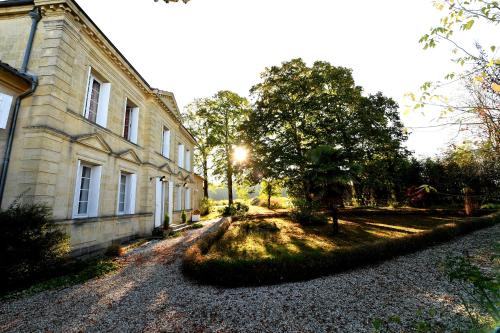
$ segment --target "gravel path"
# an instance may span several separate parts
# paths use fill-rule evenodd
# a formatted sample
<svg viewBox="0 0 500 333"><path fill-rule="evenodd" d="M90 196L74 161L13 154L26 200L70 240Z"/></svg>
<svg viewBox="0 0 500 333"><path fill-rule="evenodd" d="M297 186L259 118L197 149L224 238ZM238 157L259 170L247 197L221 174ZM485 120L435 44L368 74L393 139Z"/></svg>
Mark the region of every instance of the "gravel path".
<svg viewBox="0 0 500 333"><path fill-rule="evenodd" d="M187 280L180 272L180 255L185 246L208 228L189 231L184 237L162 241L149 246L148 250L135 253L127 258L127 266L115 274L62 290L48 291L26 298L0 304L0 331L31 332L209 332L370 332L372 318L398 314L405 322L414 317L419 307L431 307L437 309L441 320L458 324L464 320L462 309L453 288L438 271L437 265L449 252L458 253L465 249L475 253L488 247L500 238L500 224L443 245L367 268L309 281L272 286L231 289L221 289L213 287L196 285Z"/></svg>

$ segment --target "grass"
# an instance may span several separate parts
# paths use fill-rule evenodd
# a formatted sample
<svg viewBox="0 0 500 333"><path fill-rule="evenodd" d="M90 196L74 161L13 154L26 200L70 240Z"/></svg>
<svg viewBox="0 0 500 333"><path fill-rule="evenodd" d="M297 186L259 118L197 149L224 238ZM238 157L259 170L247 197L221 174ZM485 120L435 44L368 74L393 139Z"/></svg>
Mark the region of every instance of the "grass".
<svg viewBox="0 0 500 333"><path fill-rule="evenodd" d="M74 272L36 283L29 287L21 290L12 291L0 296L0 300L7 300L17 298L24 297L47 290L54 289L59 289L82 283L91 279L103 276L113 272L119 269L121 265L115 258L102 257L89 260L76 262L70 269Z"/></svg>
<svg viewBox="0 0 500 333"><path fill-rule="evenodd" d="M412 252L500 222L500 214L477 218L465 218L456 216L432 215L398 215L394 213L390 215L376 214L372 216L363 215L359 216L352 215L339 221L341 232L337 235L332 234L332 224L313 227L304 227L286 218L275 218L249 219L225 224L221 230L196 243L186 251L183 264L184 271L201 282L227 286L256 285L301 280L338 272L378 262L399 255Z"/></svg>

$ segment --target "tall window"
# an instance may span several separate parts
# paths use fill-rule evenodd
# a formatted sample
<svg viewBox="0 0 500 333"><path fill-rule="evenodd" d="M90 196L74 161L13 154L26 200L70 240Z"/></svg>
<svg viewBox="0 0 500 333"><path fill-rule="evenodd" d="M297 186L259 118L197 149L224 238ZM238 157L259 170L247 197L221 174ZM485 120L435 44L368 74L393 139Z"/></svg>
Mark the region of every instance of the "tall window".
<svg viewBox="0 0 500 333"><path fill-rule="evenodd" d="M90 183L91 179L92 171L91 167L87 166L82 166L80 186L79 200L78 205L78 215L87 215L88 213L89 194L90 190Z"/></svg>
<svg viewBox="0 0 500 333"><path fill-rule="evenodd" d="M138 118L139 108L137 107L128 100L125 109L124 120L123 137L128 140L134 143L137 143L138 129Z"/></svg>
<svg viewBox="0 0 500 333"><path fill-rule="evenodd" d="M182 168L184 168L184 153L185 155L184 145L180 143L178 145L178 166Z"/></svg>
<svg viewBox="0 0 500 333"><path fill-rule="evenodd" d="M136 184L137 179L136 174L132 174L124 172L120 172L118 191L118 202L117 213L121 215L126 214L134 214L135 212Z"/></svg>
<svg viewBox="0 0 500 333"><path fill-rule="evenodd" d="M0 128L6 129L7 125L7 124L11 108L13 97L9 95L1 93L0 94Z"/></svg>
<svg viewBox="0 0 500 333"><path fill-rule="evenodd" d="M125 213L126 201L126 195L127 181L127 177L126 175L122 173L120 177L119 194L119 202L118 209L119 213Z"/></svg>
<svg viewBox="0 0 500 333"><path fill-rule="evenodd" d="M86 114L86 118L93 122L96 122L100 95L101 84L96 78L92 77L90 87L87 112Z"/></svg>
<svg viewBox="0 0 500 333"><path fill-rule="evenodd" d="M96 217L98 214L99 192L100 188L101 166L91 165L79 160L77 166L77 173L75 190L73 216L74 218L89 217Z"/></svg>
<svg viewBox="0 0 500 333"><path fill-rule="evenodd" d="M131 118L132 108L131 108L128 106L127 106L125 111L124 130L123 137L127 139L128 140L130 140L131 124Z"/></svg>
<svg viewBox="0 0 500 333"><path fill-rule="evenodd" d="M108 110L111 86L111 84L103 82L103 80L97 78L93 73L91 69L89 69L87 92L85 103L84 114L85 118L102 126L106 128L107 122Z"/></svg>
<svg viewBox="0 0 500 333"><path fill-rule="evenodd" d="M162 139L162 155L165 157L170 158L170 131L168 128L164 127L163 126Z"/></svg>

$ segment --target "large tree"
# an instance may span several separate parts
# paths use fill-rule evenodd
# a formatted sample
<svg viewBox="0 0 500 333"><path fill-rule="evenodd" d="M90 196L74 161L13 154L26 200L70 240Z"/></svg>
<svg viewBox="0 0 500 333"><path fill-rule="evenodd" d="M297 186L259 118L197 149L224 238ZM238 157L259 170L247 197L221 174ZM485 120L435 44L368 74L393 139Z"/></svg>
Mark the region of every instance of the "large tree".
<svg viewBox="0 0 500 333"><path fill-rule="evenodd" d="M188 105L187 112L184 116L183 119L186 126L196 139L197 143L194 158L195 156L195 163L200 169L204 179L204 197L208 198L209 161L211 154L214 149L215 143L214 131L211 125L213 116L212 114L213 108L212 109L213 101L204 97L203 99L197 99Z"/></svg>
<svg viewBox="0 0 500 333"><path fill-rule="evenodd" d="M256 101L255 108L245 126L248 145L252 150L252 155L259 156L260 164L272 169L273 176L284 180L287 188L292 195L309 200L312 192L311 185L306 176L309 163L308 152L321 145L328 145L338 150L350 164L356 163L361 167L368 157L376 159L383 155L393 157L401 150L401 142L405 138L395 102L379 94L366 97L362 96L362 88L355 85L350 68L336 67L326 62L315 62L310 68L300 59L294 59L279 66L267 68L262 75L262 82L252 87L251 92ZM380 177L384 175L374 175Z"/></svg>
<svg viewBox="0 0 500 333"><path fill-rule="evenodd" d="M248 100L231 91L220 91L211 98L210 125L212 129L214 146L213 162L214 164L214 175L222 179L227 186L228 190L228 197L229 205L233 205L233 184L236 162L233 157L233 152L236 146L241 143L241 126L247 119L250 110L250 106Z"/></svg>

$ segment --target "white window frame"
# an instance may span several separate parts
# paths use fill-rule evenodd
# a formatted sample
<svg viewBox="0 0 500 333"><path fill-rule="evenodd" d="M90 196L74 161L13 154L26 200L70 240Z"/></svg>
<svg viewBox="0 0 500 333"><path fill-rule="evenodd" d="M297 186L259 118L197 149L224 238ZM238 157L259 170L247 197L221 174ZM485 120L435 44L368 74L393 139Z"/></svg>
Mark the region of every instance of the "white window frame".
<svg viewBox="0 0 500 333"><path fill-rule="evenodd" d="M162 155L167 158L170 158L170 146L171 132L169 128L165 126L163 126L162 131Z"/></svg>
<svg viewBox="0 0 500 333"><path fill-rule="evenodd" d="M180 143L178 145L178 165L180 168L184 168L184 157L185 151L184 144Z"/></svg>
<svg viewBox="0 0 500 333"><path fill-rule="evenodd" d="M84 161L78 160L77 163L76 181L75 186L73 208L73 218L86 218L97 217L98 215L100 192L100 184L101 180L102 166L96 165L91 164ZM81 179L82 175L83 167L89 167L91 170L88 199L87 212L85 213L78 213L79 205L79 201L81 189Z"/></svg>
<svg viewBox="0 0 500 333"><path fill-rule="evenodd" d="M138 137L139 113L139 107L129 107L129 99L126 99L125 106L123 121L123 131L122 136L127 140L133 143L137 144ZM129 127L128 134L129 135L125 136L125 127L126 113L129 108L131 109L129 120Z"/></svg>
<svg viewBox="0 0 500 333"><path fill-rule="evenodd" d="M92 72L92 68L89 66L88 77L83 114L86 119L90 121L89 117L90 105L90 100L92 93L92 87L94 80L100 84L100 90L99 94L98 105L95 123L103 127L107 127L107 123L109 104L110 97L111 91L111 83L107 82L103 82L97 78Z"/></svg>
<svg viewBox="0 0 500 333"><path fill-rule="evenodd" d="M126 215L135 214L136 196L137 179L137 175L133 173L130 173L122 171L119 174L118 182L117 199L117 207L116 209L117 215ZM120 197L122 185L122 176L125 176L125 187L124 210L120 210Z"/></svg>
<svg viewBox="0 0 500 333"><path fill-rule="evenodd" d="M6 94L0 92L0 128L5 129L7 128L7 125L10 113L12 106L13 96Z"/></svg>

